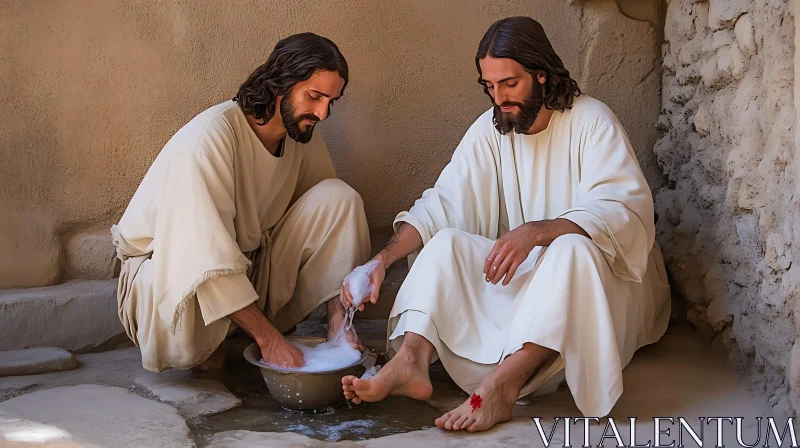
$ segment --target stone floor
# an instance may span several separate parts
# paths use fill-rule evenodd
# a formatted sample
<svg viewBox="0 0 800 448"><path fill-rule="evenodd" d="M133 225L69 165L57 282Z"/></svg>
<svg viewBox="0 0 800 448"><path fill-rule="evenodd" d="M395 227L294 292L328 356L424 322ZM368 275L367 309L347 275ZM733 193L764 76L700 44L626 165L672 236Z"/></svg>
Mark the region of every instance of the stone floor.
<svg viewBox="0 0 800 448"><path fill-rule="evenodd" d="M553 394L519 403L514 410L514 420L483 434L448 433L432 426L435 418L464 401L466 397L449 379L439 363L432 365L433 397L425 402L393 396L380 403L349 406L345 403L321 414L285 411L270 396L258 371L238 356L249 341L239 337L228 344L229 356L226 372L218 376L171 370L156 375L141 369L139 350L131 348L75 356L79 364L77 370L0 378L0 447L35 446L77 447L192 447L234 448L284 446L310 447L325 446L345 447L474 446L543 446L532 417L541 417L546 434L558 417L581 417L566 386ZM638 417L637 441L641 444L653 438L653 417L683 417L696 428L699 417L732 416L745 418L746 434L753 434L756 416L769 417L766 397L753 396L720 357L689 328L676 326L658 343L641 349L624 372L624 393L611 414L625 443L629 443L629 417ZM356 320L360 336L373 350L382 351L385 321ZM597 447L608 419L591 425L589 444ZM583 445L583 423L573 426L569 437L574 447ZM553 433L553 446L564 446L563 420ZM705 427L706 446L713 446L716 428ZM724 436L728 444L735 439L735 431L728 427ZM299 327L298 334L314 334L313 326ZM670 436L662 436L662 444L676 439L677 425ZM607 447L616 445L614 438L605 440ZM696 446L687 436L685 446Z"/></svg>

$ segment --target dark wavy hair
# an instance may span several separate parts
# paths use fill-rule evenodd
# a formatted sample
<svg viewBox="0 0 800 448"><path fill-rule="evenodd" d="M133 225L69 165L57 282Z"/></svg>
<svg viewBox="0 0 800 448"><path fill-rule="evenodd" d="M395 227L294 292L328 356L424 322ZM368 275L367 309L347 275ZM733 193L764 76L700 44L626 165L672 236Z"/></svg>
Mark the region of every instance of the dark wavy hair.
<svg viewBox="0 0 800 448"><path fill-rule="evenodd" d="M479 74L478 82L484 87L484 92L489 96L489 91L482 79L480 60L487 57L512 59L520 64L532 75L546 75L544 104L548 109L562 111L572 107L573 98L582 94L576 81L571 78L561 59L555 52L541 25L535 20L529 17L518 16L502 19L492 24L480 42L475 59L476 66Z"/></svg>
<svg viewBox="0 0 800 448"><path fill-rule="evenodd" d="M275 115L275 102L277 97L288 93L296 83L308 79L319 70L337 72L345 80L341 95L348 82L348 68L346 60L335 43L328 39L312 33L300 33L282 39L276 45L266 62L257 68L240 87L233 100L237 102L244 113L252 115L263 126Z"/></svg>

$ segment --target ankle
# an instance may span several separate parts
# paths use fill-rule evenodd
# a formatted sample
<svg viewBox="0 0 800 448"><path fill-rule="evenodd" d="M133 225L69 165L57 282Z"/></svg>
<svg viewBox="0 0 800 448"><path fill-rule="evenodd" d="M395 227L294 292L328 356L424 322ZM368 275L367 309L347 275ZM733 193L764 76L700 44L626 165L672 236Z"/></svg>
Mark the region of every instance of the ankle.
<svg viewBox="0 0 800 448"><path fill-rule="evenodd" d="M478 389L480 391L479 395L489 394L490 393L495 394L500 397L503 401L510 402L515 402L517 399L522 386L522 385L517 386L510 381L499 378L493 378L490 376L485 379L480 385Z"/></svg>

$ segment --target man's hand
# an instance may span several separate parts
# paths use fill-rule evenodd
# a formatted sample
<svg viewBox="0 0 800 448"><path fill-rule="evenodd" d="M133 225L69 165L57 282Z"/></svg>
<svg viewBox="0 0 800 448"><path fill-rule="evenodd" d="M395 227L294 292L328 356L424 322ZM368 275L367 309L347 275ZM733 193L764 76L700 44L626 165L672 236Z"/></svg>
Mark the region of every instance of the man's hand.
<svg viewBox="0 0 800 448"><path fill-rule="evenodd" d="M385 261L381 253L379 254L369 262L377 261L377 265L369 275L369 280L372 287L372 292L368 298L358 298L363 299L357 310L359 311L363 311L365 302L369 301L372 305L377 302L381 286L385 278L386 270ZM354 299L350 292L348 283L344 281L341 288L340 295L343 304L346 310L354 304Z"/></svg>
<svg viewBox="0 0 800 448"><path fill-rule="evenodd" d="M487 282L496 284L505 276L503 283L504 287L510 282L517 270L540 240L541 222L531 222L522 225L504 235L496 241L485 262L483 271Z"/></svg>
<svg viewBox="0 0 800 448"><path fill-rule="evenodd" d="M507 285L513 278L518 268L527 258L535 246L548 246L559 236L571 233L579 234L590 237L581 227L569 220L560 218L561 219L537 221L526 223L507 233L496 241L485 262L484 273L486 281L496 284L505 277L503 285Z"/></svg>
<svg viewBox="0 0 800 448"><path fill-rule="evenodd" d="M285 339L282 335L279 334L268 341L259 344L261 351L263 360L268 363L286 368L297 368L303 366L305 362L303 354L297 347Z"/></svg>

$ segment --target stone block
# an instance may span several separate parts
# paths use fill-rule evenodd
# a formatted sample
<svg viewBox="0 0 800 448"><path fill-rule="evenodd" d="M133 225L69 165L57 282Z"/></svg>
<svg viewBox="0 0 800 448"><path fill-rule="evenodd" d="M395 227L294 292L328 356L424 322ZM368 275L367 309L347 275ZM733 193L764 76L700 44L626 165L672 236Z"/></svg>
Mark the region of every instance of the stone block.
<svg viewBox="0 0 800 448"><path fill-rule="evenodd" d="M0 290L0 350L12 350L43 346L58 347L72 351L87 350L118 338L125 333L118 316L116 295L117 279L112 280L76 281L47 287L24 289L8 289Z"/></svg>
<svg viewBox="0 0 800 448"><path fill-rule="evenodd" d="M78 362L72 354L65 350L53 347L40 347L18 350L0 351L0 377L7 376L30 375L61 371L72 370L78 367Z"/></svg>
<svg viewBox="0 0 800 448"><path fill-rule="evenodd" d="M737 21L734 29L735 37L740 49L746 54L752 54L756 52L757 48L754 35L754 30L752 16L748 14L743 14Z"/></svg>
<svg viewBox="0 0 800 448"><path fill-rule="evenodd" d="M42 446L117 447L158 447L171 448L194 447L190 431L184 420L171 406L137 396L122 388L85 384L76 386L60 387L32 392L0 403L0 446L17 442L21 446Z"/></svg>
<svg viewBox="0 0 800 448"><path fill-rule="evenodd" d="M175 406L184 418L190 419L204 416L213 416L242 405L242 401L234 395L220 382L212 379L190 379L178 380L169 378L164 375L148 372L136 378L136 383L149 391L159 400Z"/></svg>
<svg viewBox="0 0 800 448"><path fill-rule="evenodd" d="M734 31L725 29L715 32L712 36L712 51L715 51L722 47L731 45L734 39Z"/></svg>
<svg viewBox="0 0 800 448"><path fill-rule="evenodd" d="M706 103L701 103L697 110L695 114L694 121L695 130L699 135L703 136L707 136L710 134L711 128L713 124L713 117L712 112L710 108Z"/></svg>
<svg viewBox="0 0 800 448"><path fill-rule="evenodd" d="M732 28L735 24L736 20L747 12L747 8L751 5L751 0L709 0L709 15L708 19L709 27L713 30L717 30L725 28Z"/></svg>

